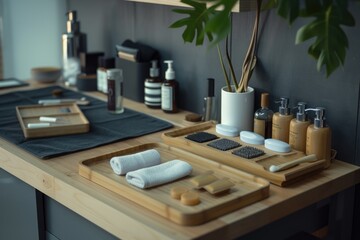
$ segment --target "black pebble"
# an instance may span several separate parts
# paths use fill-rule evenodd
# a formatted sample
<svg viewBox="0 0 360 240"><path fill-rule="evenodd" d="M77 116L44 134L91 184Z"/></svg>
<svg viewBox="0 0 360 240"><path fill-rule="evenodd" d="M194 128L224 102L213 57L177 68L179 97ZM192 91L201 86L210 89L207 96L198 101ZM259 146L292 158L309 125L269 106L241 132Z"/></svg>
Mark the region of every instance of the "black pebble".
<svg viewBox="0 0 360 240"><path fill-rule="evenodd" d="M212 142L208 144L207 145L214 148L224 151L235 148L241 146L239 143L228 139L223 138L225 139L220 139Z"/></svg>
<svg viewBox="0 0 360 240"><path fill-rule="evenodd" d="M196 132L198 133L194 133L187 136L184 138L200 143L207 142L219 138L215 135L210 133L204 132Z"/></svg>
<svg viewBox="0 0 360 240"><path fill-rule="evenodd" d="M264 151L261 150L254 147L248 146L246 146L232 152L234 154L241 157L249 159L254 158L255 158L264 154L265 154Z"/></svg>

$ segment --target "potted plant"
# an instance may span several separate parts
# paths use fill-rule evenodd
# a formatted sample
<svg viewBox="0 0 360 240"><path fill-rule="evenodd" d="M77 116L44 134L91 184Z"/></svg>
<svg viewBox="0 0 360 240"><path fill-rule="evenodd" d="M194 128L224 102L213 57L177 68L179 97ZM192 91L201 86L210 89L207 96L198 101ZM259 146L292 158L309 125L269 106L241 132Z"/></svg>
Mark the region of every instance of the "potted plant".
<svg viewBox="0 0 360 240"><path fill-rule="evenodd" d="M313 57L317 60L317 70L325 68L327 77L331 75L337 68L344 64L348 42L347 37L342 29L342 25L351 26L355 25L354 18L348 10L348 0L307 0L303 1L295 0L269 0L264 3L263 9L275 8L278 14L292 23L299 17L305 17L312 20L299 29L296 36L296 44L315 38L315 40L310 46L308 50L309 55ZM212 45L217 45L221 67L223 71L226 84L226 88L228 92L232 91L242 93L252 89L248 87L256 62L256 55L257 33L259 23L262 0L256 0L256 14L253 29L252 37L249 44L247 52L242 65L242 69L239 80L236 78L229 52L227 42L225 44L225 55L227 60L229 71L227 71L220 48L218 44L223 40L227 40L231 27L231 12L234 7L240 0L180 0L191 8L174 9L173 11L187 16L173 23L170 27L175 28L185 27L184 31L182 36L185 42L194 42L198 45L203 45L206 37Z"/></svg>
<svg viewBox="0 0 360 240"><path fill-rule="evenodd" d="M170 26L173 27L181 27L186 26L183 36L184 40L190 42L194 41L197 32L196 41L196 45L203 45L205 33L211 43L216 45L226 85L221 89L221 123L229 126L236 127L239 131L244 130L252 130L253 120L254 96L254 89L248 86L249 81L256 63L256 49L260 14L261 0L256 0L256 14L252 34L247 53L242 66L242 71L238 79L233 66L229 51L228 42L228 34L231 27L230 14L233 7L237 0L230 0L223 3L220 1L212 1L214 4L208 7L205 1L185 0L180 1L193 7L193 9L175 9L174 11L180 13L188 14L190 17L179 20ZM225 49L225 57L223 57L219 43L223 38L226 38ZM219 11L215 10L221 6L229 10ZM235 104L237 106L230 107ZM224 60L226 57L226 63Z"/></svg>

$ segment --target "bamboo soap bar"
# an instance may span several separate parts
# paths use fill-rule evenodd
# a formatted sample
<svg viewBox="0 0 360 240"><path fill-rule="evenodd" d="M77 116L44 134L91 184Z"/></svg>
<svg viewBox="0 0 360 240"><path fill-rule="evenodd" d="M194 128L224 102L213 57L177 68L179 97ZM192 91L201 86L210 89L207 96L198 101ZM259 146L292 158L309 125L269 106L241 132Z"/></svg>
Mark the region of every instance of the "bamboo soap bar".
<svg viewBox="0 0 360 240"><path fill-rule="evenodd" d="M185 205L192 206L199 204L200 202L199 194L197 192L193 191L189 191L187 192L186 192L181 195L181 200L180 198L181 203Z"/></svg>
<svg viewBox="0 0 360 240"><path fill-rule="evenodd" d="M213 172L207 172L209 173L202 174L198 176L192 178L190 181L197 189L199 189L219 179L211 173Z"/></svg>
<svg viewBox="0 0 360 240"><path fill-rule="evenodd" d="M222 179L211 183L205 186L204 185L204 189L208 191L209 193L214 194L215 194L229 190L233 185L234 187L234 183L233 183L227 179Z"/></svg>
<svg viewBox="0 0 360 240"><path fill-rule="evenodd" d="M171 188L171 190L170 194L173 199L177 199L179 200L181 199L181 195L187 192L188 190L187 188L182 186L177 186L179 187L175 187Z"/></svg>

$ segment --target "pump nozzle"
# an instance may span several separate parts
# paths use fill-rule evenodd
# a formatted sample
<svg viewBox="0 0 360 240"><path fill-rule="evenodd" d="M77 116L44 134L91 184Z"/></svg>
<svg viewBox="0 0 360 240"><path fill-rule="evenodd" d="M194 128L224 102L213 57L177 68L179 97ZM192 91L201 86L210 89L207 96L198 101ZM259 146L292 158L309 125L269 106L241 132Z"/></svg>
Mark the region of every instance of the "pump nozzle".
<svg viewBox="0 0 360 240"><path fill-rule="evenodd" d="M279 111L280 115L288 115L290 114L290 110L288 106L289 104L289 99L284 97L282 97L281 96L280 101L275 101L275 103L280 103Z"/></svg>
<svg viewBox="0 0 360 240"><path fill-rule="evenodd" d="M322 128L326 126L325 109L326 108L320 107L315 107L317 108L313 108L305 109L305 112L310 111L314 111L316 115L316 117L314 119L314 127L317 128Z"/></svg>
<svg viewBox="0 0 360 240"><path fill-rule="evenodd" d="M173 60L165 60L164 63L168 64L168 68L165 74L165 79L168 80L174 80L175 78L175 72L174 72L172 64L173 64Z"/></svg>
<svg viewBox="0 0 360 240"><path fill-rule="evenodd" d="M159 68L157 66L157 62L159 61L155 60L152 60L151 63L152 63L152 67L150 69L150 74L149 72L150 77L158 77L159 75Z"/></svg>
<svg viewBox="0 0 360 240"><path fill-rule="evenodd" d="M307 116L305 112L306 107L306 103L304 102L299 102L297 106L298 112L297 111L296 117L297 121L306 121Z"/></svg>

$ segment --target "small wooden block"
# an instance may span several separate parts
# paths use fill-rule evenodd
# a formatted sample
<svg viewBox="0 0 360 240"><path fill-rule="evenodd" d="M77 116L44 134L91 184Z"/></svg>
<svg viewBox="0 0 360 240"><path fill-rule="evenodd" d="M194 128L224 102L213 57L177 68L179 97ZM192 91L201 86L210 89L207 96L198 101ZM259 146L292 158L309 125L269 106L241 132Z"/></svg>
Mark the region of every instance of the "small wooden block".
<svg viewBox="0 0 360 240"><path fill-rule="evenodd" d="M204 186L209 184L219 179L211 173L206 173L197 176L190 179L190 181L195 187L199 189L200 188L204 187Z"/></svg>
<svg viewBox="0 0 360 240"><path fill-rule="evenodd" d="M234 183L226 179L222 179L211 183L205 186L204 185L204 189L208 191L208 192L212 194L216 194L228 190L233 186L234 186Z"/></svg>

